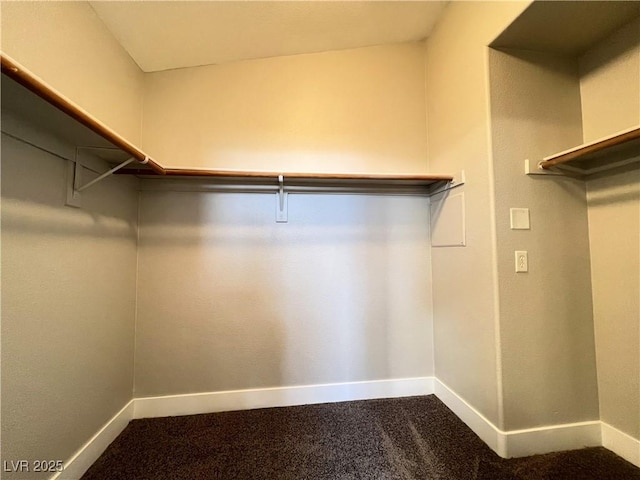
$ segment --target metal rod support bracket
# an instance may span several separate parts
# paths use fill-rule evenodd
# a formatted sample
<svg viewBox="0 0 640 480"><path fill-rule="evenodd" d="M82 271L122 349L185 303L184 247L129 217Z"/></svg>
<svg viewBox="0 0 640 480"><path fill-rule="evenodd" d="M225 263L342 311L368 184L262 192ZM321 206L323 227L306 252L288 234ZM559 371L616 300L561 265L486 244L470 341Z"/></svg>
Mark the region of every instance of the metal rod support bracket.
<svg viewBox="0 0 640 480"><path fill-rule="evenodd" d="M279 174L278 179L278 191L276 195L276 223L288 223L288 194L284 188L284 176Z"/></svg>

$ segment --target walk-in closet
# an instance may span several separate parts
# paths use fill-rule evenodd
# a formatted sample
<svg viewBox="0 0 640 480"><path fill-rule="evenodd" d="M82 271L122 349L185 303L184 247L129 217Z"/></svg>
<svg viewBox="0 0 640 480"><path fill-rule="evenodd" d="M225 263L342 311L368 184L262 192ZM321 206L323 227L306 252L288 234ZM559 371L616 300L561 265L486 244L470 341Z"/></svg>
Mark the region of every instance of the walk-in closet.
<svg viewBox="0 0 640 480"><path fill-rule="evenodd" d="M78 2L0 1L1 61L1 454L3 479L199 478L340 479L378 478L453 479L640 478L640 1L330 1Z"/></svg>

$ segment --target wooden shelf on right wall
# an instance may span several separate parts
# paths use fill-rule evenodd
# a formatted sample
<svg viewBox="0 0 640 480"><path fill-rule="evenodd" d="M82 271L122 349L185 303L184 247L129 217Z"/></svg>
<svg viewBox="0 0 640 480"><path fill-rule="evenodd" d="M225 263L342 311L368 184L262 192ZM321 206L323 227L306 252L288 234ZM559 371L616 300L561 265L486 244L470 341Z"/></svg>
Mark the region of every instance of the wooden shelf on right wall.
<svg viewBox="0 0 640 480"><path fill-rule="evenodd" d="M634 127L605 138L585 144L545 157L538 166L545 171L555 167L583 175L589 175L635 163L640 162L640 127Z"/></svg>

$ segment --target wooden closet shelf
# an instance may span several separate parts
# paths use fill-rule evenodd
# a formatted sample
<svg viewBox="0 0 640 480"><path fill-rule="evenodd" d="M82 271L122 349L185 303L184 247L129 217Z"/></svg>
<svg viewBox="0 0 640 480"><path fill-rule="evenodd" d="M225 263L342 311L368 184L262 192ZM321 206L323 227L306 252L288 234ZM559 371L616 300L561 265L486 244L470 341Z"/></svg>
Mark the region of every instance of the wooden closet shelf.
<svg viewBox="0 0 640 480"><path fill-rule="evenodd" d="M541 168L548 169L565 164L586 167L588 172L624 159L640 156L640 127L635 127L597 141L586 144L546 157L539 164Z"/></svg>
<svg viewBox="0 0 640 480"><path fill-rule="evenodd" d="M278 182L279 176L283 176L284 181L305 182L348 183L359 183L363 182L384 184L414 186L429 186L436 183L453 181L454 177L450 175L430 174L416 175L400 174L318 173L286 172L249 171L211 169L166 168L163 177L192 177L207 178L216 177L222 179L248 179ZM131 169L122 169L117 174L130 174L142 176L156 176L156 174L147 170Z"/></svg>

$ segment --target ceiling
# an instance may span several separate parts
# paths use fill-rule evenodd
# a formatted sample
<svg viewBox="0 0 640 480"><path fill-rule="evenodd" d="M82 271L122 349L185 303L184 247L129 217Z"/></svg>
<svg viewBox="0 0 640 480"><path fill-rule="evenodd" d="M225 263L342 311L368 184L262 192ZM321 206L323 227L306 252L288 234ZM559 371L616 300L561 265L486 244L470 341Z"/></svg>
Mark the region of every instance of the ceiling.
<svg viewBox="0 0 640 480"><path fill-rule="evenodd" d="M496 47L511 48L559 53L576 56L581 54L622 26L640 15L640 1L547 1L533 3L512 23L500 35L490 46Z"/></svg>
<svg viewBox="0 0 640 480"><path fill-rule="evenodd" d="M328 51L391 43L422 40L428 36L447 2L441 1L172 1L146 1L94 1L90 3L103 22L143 71L148 72L269 57Z"/></svg>

